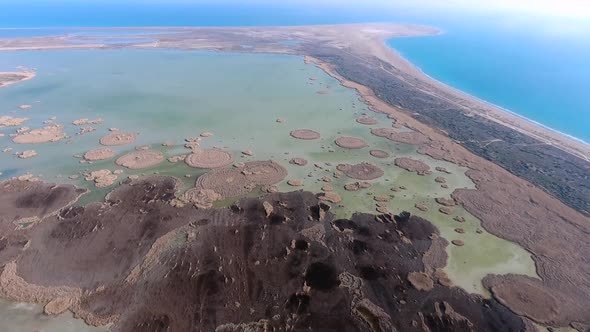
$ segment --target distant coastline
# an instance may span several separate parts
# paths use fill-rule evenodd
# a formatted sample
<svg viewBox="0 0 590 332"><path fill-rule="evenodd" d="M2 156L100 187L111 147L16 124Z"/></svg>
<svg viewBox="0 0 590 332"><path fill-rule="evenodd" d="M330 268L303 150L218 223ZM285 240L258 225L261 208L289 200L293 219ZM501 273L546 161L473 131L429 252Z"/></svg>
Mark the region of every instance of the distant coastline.
<svg viewBox="0 0 590 332"><path fill-rule="evenodd" d="M511 114L518 117L523 120L527 121L551 131L557 134L562 135L579 142L590 147L590 142L558 130L515 112L506 108L467 92L455 87L451 84L434 77L425 72L424 69L406 57L397 49L386 42L385 45L393 50L398 56L411 65L423 75L429 79L452 89L459 93L464 94L470 98L477 100L477 101ZM439 35L444 33L443 29L438 31L440 32L432 35ZM413 37L403 37L406 38L415 38Z"/></svg>
<svg viewBox="0 0 590 332"><path fill-rule="evenodd" d="M465 110L466 114L476 114L537 139L546 144L555 146L584 160L590 162L590 143L582 139L555 129L505 108L456 88L427 74L417 65L405 57L396 49L388 44L388 40L400 38L400 36L379 36L373 41L380 44L373 51L379 58L392 64L414 78L423 81L441 91L449 99ZM437 32L428 33L411 36L403 36L402 38L440 35L444 31L435 27Z"/></svg>

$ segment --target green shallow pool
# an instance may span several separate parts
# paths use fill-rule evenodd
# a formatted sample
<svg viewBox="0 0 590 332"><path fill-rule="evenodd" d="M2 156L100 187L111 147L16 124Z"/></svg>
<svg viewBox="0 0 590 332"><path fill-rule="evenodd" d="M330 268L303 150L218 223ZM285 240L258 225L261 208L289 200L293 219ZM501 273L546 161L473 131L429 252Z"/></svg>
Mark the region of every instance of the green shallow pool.
<svg viewBox="0 0 590 332"><path fill-rule="evenodd" d="M390 196L387 206L391 212L409 211L433 222L447 240L460 239L466 241L463 247L449 246L447 272L455 283L471 292L485 293L480 279L488 273L517 273L535 276L535 266L528 252L514 244L482 231L478 220L459 207L454 207L452 216L439 213L435 197L448 197L457 188L474 189L474 184L465 175L465 168L417 154L414 146L392 142L369 134L372 127L391 127L392 121L384 115L371 113L353 90L342 87L338 82L313 65L305 65L300 57L282 55L234 54L164 50L119 50L115 51L45 51L0 53L0 71L20 65L38 69L38 76L30 81L0 89L0 114L32 118L25 125L32 128L42 126L42 122L55 115L71 138L60 142L35 145L15 145L8 136L17 128L0 129L6 136L0 138L0 148L11 147L16 151L35 149L39 155L24 161L9 153L0 153L0 179L31 172L47 181L69 182L92 189L91 193L82 198L82 203L99 200L113 188L99 189L81 179L74 181L67 177L87 170L118 169L111 160L82 165L74 156L99 146L98 140L113 128L141 133L133 145L113 147L120 154L146 144L164 152L167 157L190 152L183 147L184 139L207 131L214 132L213 137L203 139L202 147L222 147L234 154L236 161L273 159L289 169L288 179L304 180L304 187L294 188L283 182L278 187L283 191L303 189L318 193L325 183L318 179L330 177L338 163L373 162L385 171L384 177L371 181L372 188L350 193L343 189L344 184L356 181L342 177L329 183L342 197L341 207L335 205L333 211L340 217L347 217L354 212L375 212L374 194ZM182 179L185 190L205 171L190 168L181 162L174 164L166 161L156 167L137 171L124 170L121 180L132 174L168 174ZM418 176L393 165L393 159L408 156L426 162L433 170L432 175ZM337 147L333 141L340 135L360 137L367 141L371 148L348 150ZM104 124L92 126L98 130L81 136L75 135L79 128L70 124L75 118L104 118ZM288 133L297 127L318 130L322 136L321 140L307 141L292 139ZM364 113L369 113L379 121L379 125L367 126L354 121ZM377 159L368 155L373 147L391 152L391 158ZM309 162L305 167L288 164L292 157L306 158ZM443 188L434 179L438 176L445 177L448 188ZM427 213L414 208L416 202L428 206ZM250 148L255 155L247 158L240 153ZM433 171L436 166L445 167L451 174ZM175 141L175 146L162 147L164 141ZM28 110L17 109L22 104L34 105ZM464 224L453 220L455 216L465 217ZM463 235L454 231L458 226L466 230ZM390 190L400 186L407 188L397 192ZM279 117L286 120L283 124L276 121Z"/></svg>

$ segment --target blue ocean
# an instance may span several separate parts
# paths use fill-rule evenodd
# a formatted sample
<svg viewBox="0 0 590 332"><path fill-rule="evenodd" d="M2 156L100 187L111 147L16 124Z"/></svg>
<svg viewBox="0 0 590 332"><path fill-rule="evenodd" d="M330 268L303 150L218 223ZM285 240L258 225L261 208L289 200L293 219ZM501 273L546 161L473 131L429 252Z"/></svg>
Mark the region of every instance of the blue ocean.
<svg viewBox="0 0 590 332"><path fill-rule="evenodd" d="M438 13L408 9L384 10L377 8L282 5L208 4L162 4L157 2L116 4L103 2L84 3L68 1L59 4L33 0L25 4L9 1L0 5L0 28L44 28L40 29L0 29L0 38L52 35L64 33L63 27L166 26L253 26L329 24L390 21L434 25L445 32L437 36L389 40L389 45L434 78L477 97L502 107L541 124L590 143L590 22L546 21L496 15L474 17L463 13Z"/></svg>

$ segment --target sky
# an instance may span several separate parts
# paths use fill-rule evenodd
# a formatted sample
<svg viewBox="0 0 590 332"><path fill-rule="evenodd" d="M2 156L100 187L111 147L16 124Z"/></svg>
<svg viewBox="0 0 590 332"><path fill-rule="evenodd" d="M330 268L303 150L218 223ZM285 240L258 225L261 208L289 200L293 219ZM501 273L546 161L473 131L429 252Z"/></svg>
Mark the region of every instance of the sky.
<svg viewBox="0 0 590 332"><path fill-rule="evenodd" d="M249 4L299 4L309 6L360 6L367 7L425 9L431 10L485 12L509 13L527 15L536 15L561 18L590 19L590 0L0 0L0 6L4 3L31 3L68 3L84 4L116 3L123 4L127 3L148 4L171 4L175 3L188 4L207 4L234 3L242 5Z"/></svg>
<svg viewBox="0 0 590 332"><path fill-rule="evenodd" d="M504 12L546 16L580 18L590 18L590 0L442 0L407 0L403 1L395 0L366 0L362 1L356 0L282 0L281 3L296 3L308 5L347 5L385 7L403 7L420 9L425 8L432 10L440 9L443 10L450 10L497 12ZM252 2L271 3L276 3L276 0L243 0L235 2L242 3ZM166 2L175 1L180 1L188 3L200 2L204 0L169 0ZM166 0L148 0L146 1L160 2ZM236 1L234 0L218 0L214 2L225 1Z"/></svg>
<svg viewBox="0 0 590 332"><path fill-rule="evenodd" d="M112 17L114 24L120 25L132 20L135 25L170 25L170 21L182 25L190 25L194 22L209 25L222 19L230 19L236 15L240 24L253 25L258 24L256 20L267 21L266 25L281 24L293 24L282 22L299 21L304 24L394 21L405 23L417 23L438 26L451 24L459 18L464 21L470 19L476 26L493 17L494 24L517 30L532 28L543 31L548 36L575 38L590 36L590 0L0 0L0 27L90 26L103 23ZM232 11L223 11L224 5L232 5ZM273 17L262 17L270 12L275 12ZM124 16L130 13L135 13L133 19ZM251 22L243 19L251 16ZM198 5L208 5L213 7L204 7Z"/></svg>

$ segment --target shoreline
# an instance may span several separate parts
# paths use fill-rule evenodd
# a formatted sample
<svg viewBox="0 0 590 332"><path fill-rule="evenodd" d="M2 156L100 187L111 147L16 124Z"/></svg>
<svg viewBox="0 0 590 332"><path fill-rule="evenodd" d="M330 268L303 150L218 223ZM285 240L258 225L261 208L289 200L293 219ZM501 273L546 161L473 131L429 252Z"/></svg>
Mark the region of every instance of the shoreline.
<svg viewBox="0 0 590 332"><path fill-rule="evenodd" d="M21 70L22 71L16 72L0 72L0 88L6 87L15 84L23 82L31 79L35 77L36 76L36 72L27 68L23 67L19 67L21 68L17 68ZM3 76L20 76L21 78L17 80L11 80L5 81L5 82L1 80Z"/></svg>
<svg viewBox="0 0 590 332"><path fill-rule="evenodd" d="M590 142L550 127L537 121L524 116L516 112L501 106L455 87L451 84L447 83L428 74L420 67L416 64L405 57L396 48L391 46L387 43L384 44L394 51L401 58L414 66L421 74L425 76L430 80L436 81L438 83L446 86L473 99L477 100L479 102L487 104L490 107L496 108L504 112L509 113L525 121L527 121L539 126L556 134L561 135L590 147ZM413 37L405 37L408 38L415 38ZM391 39L397 39L395 37ZM418 38L421 36L417 36Z"/></svg>
<svg viewBox="0 0 590 332"><path fill-rule="evenodd" d="M478 115L532 137L548 145L554 146L578 157L586 161L590 161L590 143L571 135L564 133L514 112L461 90L443 82L427 74L418 66L404 57L399 51L392 47L387 42L389 39L400 38L395 36L379 36L372 41L379 43L381 59L404 71L415 79L420 80L438 90L449 95L456 100L445 98L459 106L466 111L466 114L473 112ZM425 35L410 37L420 37Z"/></svg>
<svg viewBox="0 0 590 332"><path fill-rule="evenodd" d="M241 33L270 31L290 36L294 33L303 33L297 37L305 40L308 36L316 39L318 33L330 36L333 41L344 42L340 37L340 33L348 33L350 38L347 42L351 46L361 46L366 47L365 53L370 53L408 76L404 78L408 84L419 83L418 89L430 95L436 96L461 108L466 116L478 115L486 119L502 125L540 141L541 143L555 147L590 163L590 142L565 133L458 89L426 74L422 69L404 57L394 48L388 45L387 41L394 38L401 38L439 35L445 32L442 28L412 24L380 23L357 24L259 27L182 27L68 27L69 30L144 31L146 36L152 36L160 32L177 30L182 37L174 39L160 36L155 44L131 43L123 45L124 48L175 48L189 50L206 49L216 51L220 50L239 52L308 54L284 46L249 50L227 49L228 45L219 41L205 42L185 42L182 38L201 32L220 31L226 33ZM67 35L54 36L11 38L0 38L0 51L68 49L106 49L119 48L120 45L106 45L89 38L87 43L70 43ZM11 28L15 29L30 29L28 28Z"/></svg>

